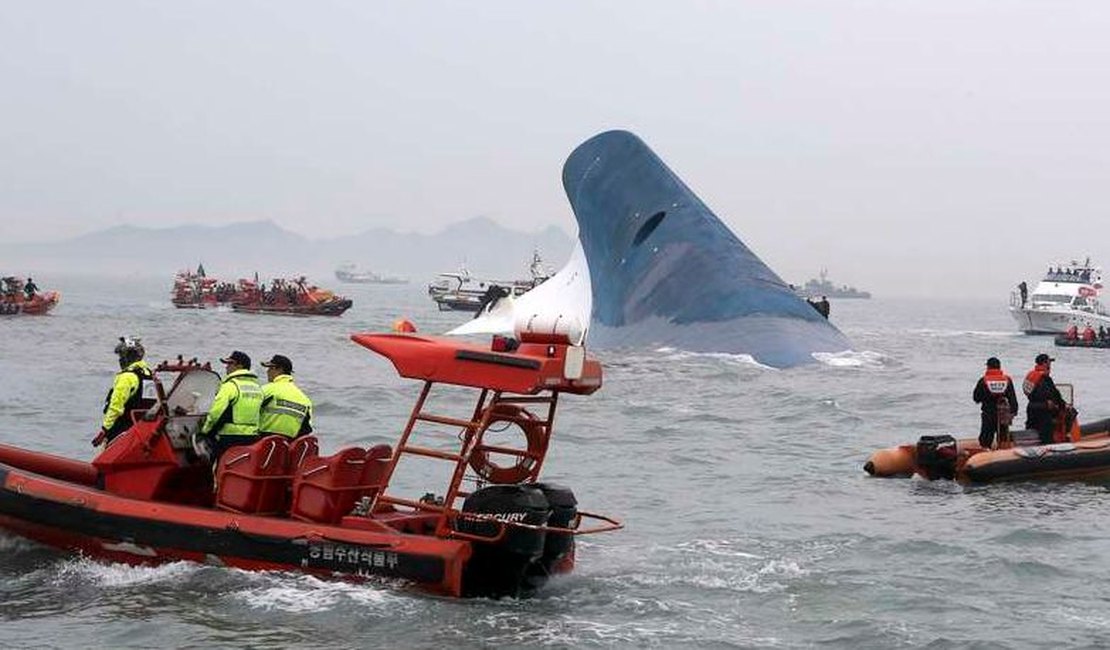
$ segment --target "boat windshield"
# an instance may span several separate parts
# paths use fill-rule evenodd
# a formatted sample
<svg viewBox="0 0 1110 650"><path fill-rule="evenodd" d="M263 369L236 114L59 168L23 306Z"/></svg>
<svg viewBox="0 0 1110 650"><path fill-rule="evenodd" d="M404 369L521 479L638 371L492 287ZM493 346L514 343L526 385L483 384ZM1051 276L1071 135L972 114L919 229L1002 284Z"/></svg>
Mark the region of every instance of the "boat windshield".
<svg viewBox="0 0 1110 650"><path fill-rule="evenodd" d="M1032 302L1063 304L1070 304L1073 297L1068 295L1060 294L1034 294L1031 298Z"/></svg>

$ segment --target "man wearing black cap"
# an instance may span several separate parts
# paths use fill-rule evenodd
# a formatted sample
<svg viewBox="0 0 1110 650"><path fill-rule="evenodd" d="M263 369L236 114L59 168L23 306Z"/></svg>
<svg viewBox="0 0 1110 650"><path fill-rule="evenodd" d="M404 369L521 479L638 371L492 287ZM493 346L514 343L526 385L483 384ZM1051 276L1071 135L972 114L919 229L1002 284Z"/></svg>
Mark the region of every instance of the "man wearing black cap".
<svg viewBox="0 0 1110 650"><path fill-rule="evenodd" d="M293 383L291 359L283 355L274 355L269 361L261 363L267 370L268 383L262 387L262 399L260 429L263 435L280 434L293 438L311 433L312 401Z"/></svg>
<svg viewBox="0 0 1110 650"><path fill-rule="evenodd" d="M256 376L250 372L251 358L241 351L234 351L226 358L220 359L225 365L226 373L202 427L201 434L209 438L213 445L212 463L216 463L224 451L233 446L249 444L258 439L262 392Z"/></svg>
<svg viewBox="0 0 1110 650"><path fill-rule="evenodd" d="M986 371L978 381L973 392L973 400L981 405L981 426L979 441L981 447L988 449L992 447L996 431L1000 446L1009 440L1009 427L1018 411L1018 404L1014 387L1011 378L1002 371L1000 360L994 356L986 360Z"/></svg>
<svg viewBox="0 0 1110 650"><path fill-rule="evenodd" d="M1027 375L1023 383L1023 391L1028 399L1026 423L1026 429L1036 430L1039 434L1041 444L1049 444L1053 442L1053 427L1056 414L1066 406L1065 401L1050 376L1051 363L1055 360L1042 352L1035 357L1035 366Z"/></svg>

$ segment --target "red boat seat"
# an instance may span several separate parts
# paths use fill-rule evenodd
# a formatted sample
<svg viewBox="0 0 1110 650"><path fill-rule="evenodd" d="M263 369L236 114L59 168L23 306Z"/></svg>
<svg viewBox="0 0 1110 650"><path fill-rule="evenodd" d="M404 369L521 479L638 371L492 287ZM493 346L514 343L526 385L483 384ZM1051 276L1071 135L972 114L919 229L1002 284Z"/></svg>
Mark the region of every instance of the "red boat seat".
<svg viewBox="0 0 1110 650"><path fill-rule="evenodd" d="M331 524L336 524L353 509L357 501L363 497L373 497L381 487L389 464L392 449L387 445L378 445L367 450L360 448L349 448L327 457L307 457L293 480L293 490L291 516L298 519Z"/></svg>
<svg viewBox="0 0 1110 650"><path fill-rule="evenodd" d="M296 475L307 459L314 458L319 456L319 446L317 436L301 436L293 440L290 448L288 469L291 476Z"/></svg>
<svg viewBox="0 0 1110 650"><path fill-rule="evenodd" d="M288 489L291 478L287 470L290 449L288 439L279 435L272 435L252 444L233 447L227 450L220 459L216 472L217 487L216 504L218 508L235 512L258 514L283 514L286 508Z"/></svg>

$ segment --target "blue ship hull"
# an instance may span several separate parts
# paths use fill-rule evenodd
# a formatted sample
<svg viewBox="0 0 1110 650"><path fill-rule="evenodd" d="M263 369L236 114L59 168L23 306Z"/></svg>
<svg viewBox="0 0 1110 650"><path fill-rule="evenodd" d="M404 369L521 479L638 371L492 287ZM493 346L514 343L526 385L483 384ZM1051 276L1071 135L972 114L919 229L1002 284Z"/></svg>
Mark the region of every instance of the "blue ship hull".
<svg viewBox="0 0 1110 650"><path fill-rule="evenodd" d="M579 237L589 266L593 302L589 343L595 347L672 347L686 351L747 354L766 366L787 367L812 362L814 352L838 352L851 348L847 338L801 298L747 247L637 136L621 130L599 134L576 148L563 167L563 183L579 226Z"/></svg>

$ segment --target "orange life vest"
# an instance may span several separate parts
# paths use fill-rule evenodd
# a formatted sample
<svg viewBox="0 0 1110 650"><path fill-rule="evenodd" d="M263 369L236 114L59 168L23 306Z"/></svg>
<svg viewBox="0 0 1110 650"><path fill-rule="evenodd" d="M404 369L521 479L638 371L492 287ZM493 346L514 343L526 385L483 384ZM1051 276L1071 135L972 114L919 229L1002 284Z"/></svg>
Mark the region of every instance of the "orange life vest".
<svg viewBox="0 0 1110 650"><path fill-rule="evenodd" d="M1007 386L1012 379L1000 369L988 368L982 377L989 392L996 396L1004 396L1006 391Z"/></svg>
<svg viewBox="0 0 1110 650"><path fill-rule="evenodd" d="M1042 364L1038 364L1027 374L1023 383L1023 391L1026 396L1030 396L1043 379L1048 373L1047 367Z"/></svg>

